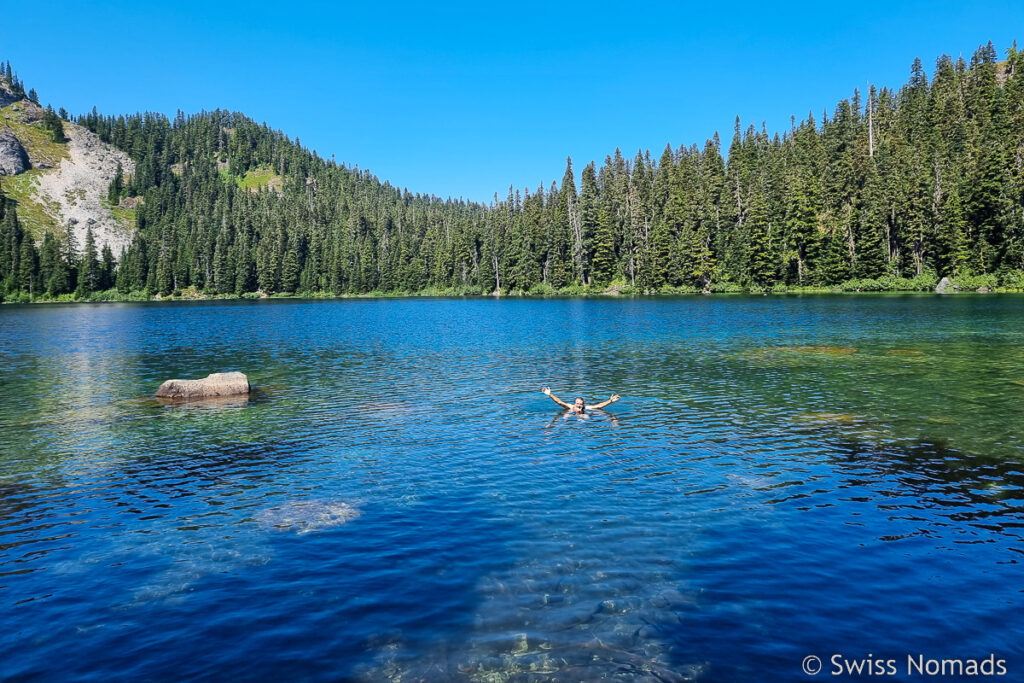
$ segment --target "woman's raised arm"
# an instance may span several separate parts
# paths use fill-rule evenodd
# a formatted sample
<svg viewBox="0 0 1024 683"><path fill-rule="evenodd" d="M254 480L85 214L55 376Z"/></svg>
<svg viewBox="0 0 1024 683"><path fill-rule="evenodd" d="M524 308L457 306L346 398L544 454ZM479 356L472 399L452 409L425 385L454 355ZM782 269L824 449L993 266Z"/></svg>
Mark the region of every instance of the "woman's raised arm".
<svg viewBox="0 0 1024 683"><path fill-rule="evenodd" d="M546 386L542 388L542 392L551 398L555 402L561 406L567 409L572 409L572 406L566 403L552 394L549 387Z"/></svg>

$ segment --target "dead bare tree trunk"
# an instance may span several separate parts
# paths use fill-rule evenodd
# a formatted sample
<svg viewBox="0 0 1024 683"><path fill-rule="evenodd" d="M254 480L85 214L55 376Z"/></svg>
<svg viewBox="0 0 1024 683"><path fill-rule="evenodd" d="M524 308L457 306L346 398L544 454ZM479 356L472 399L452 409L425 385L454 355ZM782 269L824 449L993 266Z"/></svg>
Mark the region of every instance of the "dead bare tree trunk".
<svg viewBox="0 0 1024 683"><path fill-rule="evenodd" d="M497 294L501 294L501 286L499 264L498 256L496 250L492 255L492 263L494 268L495 278L495 291Z"/></svg>
<svg viewBox="0 0 1024 683"><path fill-rule="evenodd" d="M886 222L885 229L885 235L888 259L888 263L891 264L897 257L896 249L892 240L892 229L895 223L895 205L892 205L890 211L890 219Z"/></svg>
<svg viewBox="0 0 1024 683"><path fill-rule="evenodd" d="M846 216L844 222L846 226L846 231L848 243L848 247L851 260L851 264L855 269L857 259L855 242L854 238L852 222L852 205L848 204L845 209Z"/></svg>
<svg viewBox="0 0 1024 683"><path fill-rule="evenodd" d="M868 114L869 142L869 157L873 159L874 143L873 118L873 90L869 82L868 95L868 104L867 102Z"/></svg>
<svg viewBox="0 0 1024 683"><path fill-rule="evenodd" d="M567 210L574 241L573 249L574 253L574 260L578 277L580 282L586 282L586 275L584 271L584 260L583 262L584 251L581 216L579 210L579 200L573 201L571 194L567 199Z"/></svg>
<svg viewBox="0 0 1024 683"><path fill-rule="evenodd" d="M631 237L630 241L631 245L629 263L631 286L635 286L636 257L638 250L636 224L636 216L634 211L635 193L635 188L630 184L629 192L626 199L627 207L627 213Z"/></svg>

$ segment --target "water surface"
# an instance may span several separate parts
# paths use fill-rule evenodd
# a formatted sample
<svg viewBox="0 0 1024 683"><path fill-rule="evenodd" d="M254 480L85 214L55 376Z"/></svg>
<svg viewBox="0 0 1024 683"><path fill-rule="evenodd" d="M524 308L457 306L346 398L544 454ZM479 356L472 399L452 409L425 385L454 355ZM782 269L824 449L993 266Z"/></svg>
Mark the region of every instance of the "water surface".
<svg viewBox="0 0 1024 683"><path fill-rule="evenodd" d="M794 680L806 655L1004 657L1012 674L1024 668L1024 572L1024 299L995 296L694 297L645 299L276 301L0 307L0 678L555 681ZM149 398L163 379L244 370L258 390L244 400L168 406ZM546 383L564 400L581 394L592 403L618 392L624 399L586 420L568 418L538 390Z"/></svg>

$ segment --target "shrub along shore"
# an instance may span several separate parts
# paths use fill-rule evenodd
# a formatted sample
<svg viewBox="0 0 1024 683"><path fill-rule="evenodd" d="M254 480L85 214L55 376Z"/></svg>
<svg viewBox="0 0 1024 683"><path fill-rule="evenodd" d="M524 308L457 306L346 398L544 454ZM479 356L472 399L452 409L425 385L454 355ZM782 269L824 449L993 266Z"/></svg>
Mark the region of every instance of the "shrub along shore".
<svg viewBox="0 0 1024 683"><path fill-rule="evenodd" d="M277 299L285 298L306 299L429 297L471 297L494 296L520 297L577 296L641 296L711 294L814 294L934 292L939 280L936 275L927 274L912 278L884 277L876 279L852 279L833 286L797 286L777 285L763 289L744 287L732 282L714 283L704 290L690 287L670 287L645 291L627 284L617 283L605 288L574 286L559 288L537 286L528 291L484 292L471 288L428 288L417 291L375 291L357 294L316 291L276 292L248 292L240 294L222 294L207 292L191 287L166 295L145 291L122 292L115 288L85 293L67 293L54 296L47 294L33 295L23 291L0 297L0 303L82 303L176 301ZM961 293L1024 293L1024 272L1014 271L1000 278L995 275L965 276L950 279L950 291Z"/></svg>

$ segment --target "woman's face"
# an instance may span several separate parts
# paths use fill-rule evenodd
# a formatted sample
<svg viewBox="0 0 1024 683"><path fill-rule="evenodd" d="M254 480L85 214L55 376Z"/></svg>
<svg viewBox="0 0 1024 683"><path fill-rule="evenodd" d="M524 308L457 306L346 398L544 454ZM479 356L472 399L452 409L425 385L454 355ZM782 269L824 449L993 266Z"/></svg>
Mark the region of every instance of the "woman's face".
<svg viewBox="0 0 1024 683"><path fill-rule="evenodd" d="M582 412L585 407L585 403L583 398L577 397L574 401L574 410L578 412Z"/></svg>

